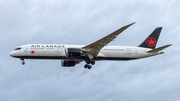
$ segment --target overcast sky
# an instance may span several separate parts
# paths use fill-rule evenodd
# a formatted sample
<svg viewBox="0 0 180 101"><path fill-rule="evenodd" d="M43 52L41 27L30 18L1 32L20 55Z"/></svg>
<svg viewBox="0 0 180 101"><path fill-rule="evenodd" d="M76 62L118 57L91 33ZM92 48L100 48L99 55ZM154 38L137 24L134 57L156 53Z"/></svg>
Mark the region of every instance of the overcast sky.
<svg viewBox="0 0 180 101"><path fill-rule="evenodd" d="M179 45L180 41L180 0L0 0L0 41L1 45L0 52L0 101L180 101L180 63L179 59L180 55L180 49ZM174 45L164 50L164 54L148 58L130 61L101 61L96 63L91 70L84 69L84 61L73 68L67 68L61 67L61 60L25 60L26 63L23 67L19 59L10 57L9 54L13 49L21 45L28 44L74 44L87 45L107 35L125 25L132 23L133 22L137 23L130 27L121 34L112 42L108 45L137 46L157 27L163 27L157 46L158 47L168 44L172 44Z"/></svg>

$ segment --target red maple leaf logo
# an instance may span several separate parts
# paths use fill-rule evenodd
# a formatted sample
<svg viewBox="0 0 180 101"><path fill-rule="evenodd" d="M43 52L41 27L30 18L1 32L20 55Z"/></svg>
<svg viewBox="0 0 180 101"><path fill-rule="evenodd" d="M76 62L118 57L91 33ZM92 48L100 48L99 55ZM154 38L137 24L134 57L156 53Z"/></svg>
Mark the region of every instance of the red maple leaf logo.
<svg viewBox="0 0 180 101"><path fill-rule="evenodd" d="M36 52L33 50L32 49L31 54L34 54Z"/></svg>
<svg viewBox="0 0 180 101"><path fill-rule="evenodd" d="M154 42L151 38L150 41L147 42L150 44L154 44L155 40Z"/></svg>
<svg viewBox="0 0 180 101"><path fill-rule="evenodd" d="M156 44L156 39L152 37L150 37L146 40L146 44L150 47L154 47Z"/></svg>

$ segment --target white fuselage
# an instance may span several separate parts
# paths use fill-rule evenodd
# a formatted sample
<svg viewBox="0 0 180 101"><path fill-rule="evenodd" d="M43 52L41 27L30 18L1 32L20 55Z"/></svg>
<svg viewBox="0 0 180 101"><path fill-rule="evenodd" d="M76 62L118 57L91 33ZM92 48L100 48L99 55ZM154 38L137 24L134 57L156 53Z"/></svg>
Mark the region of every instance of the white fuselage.
<svg viewBox="0 0 180 101"><path fill-rule="evenodd" d="M77 57L71 58L73 57L67 57L66 50L68 48L78 48L80 49L85 46L83 45L68 45L50 44L31 44L27 45L19 46L20 49L18 50L14 50L9 54L12 56L17 58L30 59L54 59L71 60L78 60L76 59L84 60L84 57ZM126 46L105 46L105 47L101 49L97 57L94 58L94 60L127 60L138 59L152 56L157 55L162 53L162 51L156 52L147 53L147 51L153 50L152 49L140 47Z"/></svg>

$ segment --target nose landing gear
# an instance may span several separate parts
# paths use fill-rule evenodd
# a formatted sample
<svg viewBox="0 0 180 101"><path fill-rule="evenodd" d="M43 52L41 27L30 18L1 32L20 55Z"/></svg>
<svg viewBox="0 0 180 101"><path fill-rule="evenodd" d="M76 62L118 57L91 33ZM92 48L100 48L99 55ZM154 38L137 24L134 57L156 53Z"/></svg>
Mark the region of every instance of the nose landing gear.
<svg viewBox="0 0 180 101"><path fill-rule="evenodd" d="M24 58L19 59L22 60L22 65L26 64L25 63Z"/></svg>

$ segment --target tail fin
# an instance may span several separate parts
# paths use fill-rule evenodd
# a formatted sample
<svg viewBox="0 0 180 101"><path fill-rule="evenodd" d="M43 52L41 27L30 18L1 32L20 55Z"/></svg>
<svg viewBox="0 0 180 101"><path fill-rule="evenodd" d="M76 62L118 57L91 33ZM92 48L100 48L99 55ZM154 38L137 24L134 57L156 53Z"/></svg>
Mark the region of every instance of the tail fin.
<svg viewBox="0 0 180 101"><path fill-rule="evenodd" d="M162 29L162 27L157 27L144 41L143 43L138 46L139 47L143 47L148 48L155 49L159 36Z"/></svg>

